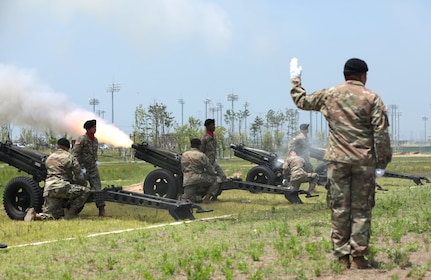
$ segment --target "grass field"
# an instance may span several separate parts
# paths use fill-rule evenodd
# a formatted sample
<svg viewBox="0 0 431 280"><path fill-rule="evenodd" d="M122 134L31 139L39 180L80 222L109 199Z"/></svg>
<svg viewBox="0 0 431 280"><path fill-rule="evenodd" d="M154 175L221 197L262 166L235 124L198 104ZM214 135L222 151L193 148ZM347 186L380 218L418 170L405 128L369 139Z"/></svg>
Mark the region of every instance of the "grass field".
<svg viewBox="0 0 431 280"><path fill-rule="evenodd" d="M0 249L0 279L233 279L431 279L431 256L430 252L431 236L431 185L416 186L411 180L387 178L380 178L377 182L389 191L378 191L373 216L370 259L376 269L361 271L344 269L332 259L329 222L330 211L325 206L325 188L318 186L320 196L308 199L303 197L304 205L290 205L283 195L269 194L255 194L238 190L223 191L218 202L202 206L215 210L208 213L193 213L197 220L175 222L166 210L107 203L107 209L114 217L105 219L99 218L94 204L86 205L78 219L69 221L37 221L29 223L9 219L4 210L0 211L0 243L8 243L9 249ZM125 186L141 182L154 167L144 162L116 161L111 158L103 159L100 170L104 185ZM431 177L430 157L395 157L387 170ZM246 173L253 165L239 159L219 161L227 175L245 178ZM0 193L11 178L24 175L11 167L0 164Z"/></svg>

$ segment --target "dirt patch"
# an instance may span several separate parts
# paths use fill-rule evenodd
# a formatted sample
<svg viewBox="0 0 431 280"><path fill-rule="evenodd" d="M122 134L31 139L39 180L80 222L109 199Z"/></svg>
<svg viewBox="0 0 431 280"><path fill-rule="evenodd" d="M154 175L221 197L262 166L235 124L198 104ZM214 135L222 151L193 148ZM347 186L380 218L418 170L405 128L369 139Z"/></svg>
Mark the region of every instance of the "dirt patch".
<svg viewBox="0 0 431 280"><path fill-rule="evenodd" d="M123 186L123 189L127 191L135 192L139 193L143 193L143 183L138 183L131 185L127 186Z"/></svg>

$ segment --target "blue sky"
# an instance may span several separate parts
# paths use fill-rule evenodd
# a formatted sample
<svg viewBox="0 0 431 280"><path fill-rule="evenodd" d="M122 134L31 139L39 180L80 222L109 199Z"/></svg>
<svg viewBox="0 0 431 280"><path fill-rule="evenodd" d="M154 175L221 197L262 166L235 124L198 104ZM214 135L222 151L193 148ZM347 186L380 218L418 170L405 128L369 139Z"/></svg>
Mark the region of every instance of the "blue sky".
<svg viewBox="0 0 431 280"><path fill-rule="evenodd" d="M64 104L88 112L82 115L90 117L94 108L88 104L91 97L99 100L96 110L105 111L104 118L108 124L112 118L111 93L105 91L109 83L121 83L121 90L114 94L114 126L126 134L131 134L135 108L140 104L147 107L155 102L164 104L181 125L181 105L177 99L184 99L184 121L190 116L205 120L205 98L211 99L213 105L223 103L223 111L232 107L226 96L232 92L240 97L234 104L235 109L243 108L247 101L251 115L247 123L271 109L277 111L295 107L290 97L289 61L295 55L303 68L303 86L310 92L343 82L342 69L346 60L357 56L368 63L369 69L367 86L379 94L387 106L396 105L400 117L397 130L401 139L424 140L431 132L431 96L427 93L431 66L431 2L425 0L400 1L394 0L330 1L234 0L129 0L125 1L105 0L19 0L1 0L0 5L0 112L0 122L12 122L16 128L41 121L40 125L61 129L58 115L54 114L55 123L34 115L39 109L45 118L56 107L61 110ZM36 100L25 106L25 112L11 105L24 99L10 100L22 94L27 97L31 93ZM28 83L27 87L17 90L12 95L4 84L16 78L16 83ZM309 122L309 112L300 111L301 122ZM36 105L47 99L50 106ZM75 121L81 125L82 119L74 114ZM424 115L430 119L426 123L423 119Z"/></svg>

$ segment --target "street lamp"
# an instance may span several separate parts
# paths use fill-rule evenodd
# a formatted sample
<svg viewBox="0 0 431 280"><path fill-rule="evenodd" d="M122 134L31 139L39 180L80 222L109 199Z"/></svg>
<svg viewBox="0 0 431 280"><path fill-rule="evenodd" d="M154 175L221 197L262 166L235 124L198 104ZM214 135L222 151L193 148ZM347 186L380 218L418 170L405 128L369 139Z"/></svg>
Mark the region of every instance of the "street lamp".
<svg viewBox="0 0 431 280"><path fill-rule="evenodd" d="M95 106L98 105L99 105L99 100L94 98L90 99L89 100L89 105L92 105L93 107L93 113L95 113Z"/></svg>
<svg viewBox="0 0 431 280"><path fill-rule="evenodd" d="M207 107L210 102L211 104L211 99L207 98L204 100L205 106L205 119L207 119L207 111L208 113Z"/></svg>
<svg viewBox="0 0 431 280"><path fill-rule="evenodd" d="M106 92L111 92L112 108L112 123L114 123L114 92L116 92L120 91L121 84L112 82L114 83L108 85L106 90L108 91Z"/></svg>
<svg viewBox="0 0 431 280"><path fill-rule="evenodd" d="M179 100L178 98L178 101L181 105L181 118L182 126L184 125L183 118L183 107L185 103L185 102L181 97Z"/></svg>

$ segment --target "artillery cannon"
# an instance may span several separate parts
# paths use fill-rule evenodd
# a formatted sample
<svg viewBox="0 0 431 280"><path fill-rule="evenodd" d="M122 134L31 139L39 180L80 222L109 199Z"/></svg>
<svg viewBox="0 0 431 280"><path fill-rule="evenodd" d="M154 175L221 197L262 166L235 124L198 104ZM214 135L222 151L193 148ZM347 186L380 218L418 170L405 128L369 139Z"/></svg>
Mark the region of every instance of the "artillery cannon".
<svg viewBox="0 0 431 280"><path fill-rule="evenodd" d="M248 147L243 145L239 145L231 144L230 148L234 151L234 155L245 160L249 161L258 165L249 170L246 181L266 183L276 185L281 183L282 177L282 166L284 161L277 156L277 154L266 151ZM327 179L327 167L324 159L325 149L316 147L310 147L310 157L324 162L316 166L315 173L319 174L318 184L324 186L326 185ZM411 179L417 185L423 185L423 181L430 184L430 182L426 177L422 176L400 173L389 171L385 171L383 177L397 178L402 179ZM377 183L377 188L380 190L387 190L378 185Z"/></svg>
<svg viewBox="0 0 431 280"><path fill-rule="evenodd" d="M282 184L283 176L283 167L284 159L279 158L277 154L263 150L249 147L242 145L231 144L230 147L233 151L234 155L257 165L251 168L248 172L246 177L246 181L255 182L272 185L278 185ZM327 179L326 168L326 164L322 163L317 167L315 171L319 176L318 185L325 185ZM314 153L310 152L310 156L323 161L323 154L320 158L320 151L316 150Z"/></svg>
<svg viewBox="0 0 431 280"><path fill-rule="evenodd" d="M0 143L0 160L32 176L21 176L11 179L4 189L3 202L6 213L11 219L20 220L24 219L26 209L33 207L38 212L42 211L43 200L43 188L39 184L46 179L47 173L45 165L46 155L27 148L15 146L10 142L4 143ZM119 187L110 186L99 191L92 191L86 203L94 202L96 197L101 200L118 203L162 209L168 210L171 216L177 220L194 219L193 213L193 209L197 209L196 213L207 212L198 205L164 197L126 191Z"/></svg>
<svg viewBox="0 0 431 280"><path fill-rule="evenodd" d="M183 193L183 176L181 168L181 155L171 151L165 150L161 148L153 146L147 143L140 144L131 144L135 151L134 157L147 162L158 168L150 172L146 177L143 184L143 189L144 193L173 199L178 197L178 195ZM239 179L229 179L220 183L219 196L222 191L235 189L242 190L246 190L253 193L264 193L283 194L288 201L292 203L303 203L298 194L304 194L306 198L316 196L304 191L287 190L287 188L256 182L243 181Z"/></svg>

